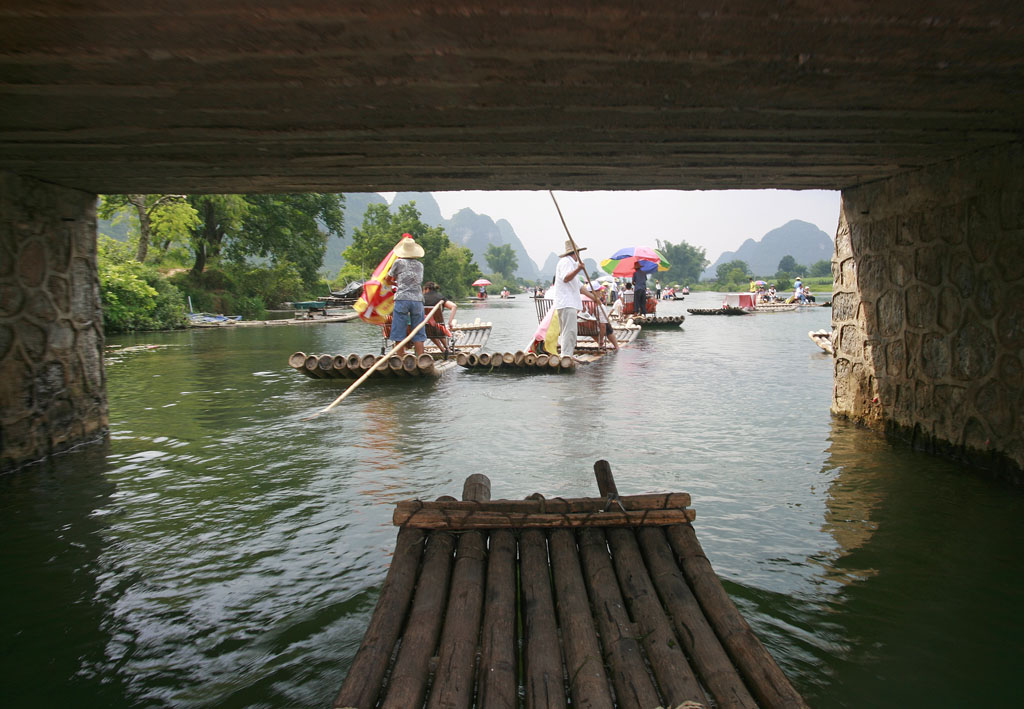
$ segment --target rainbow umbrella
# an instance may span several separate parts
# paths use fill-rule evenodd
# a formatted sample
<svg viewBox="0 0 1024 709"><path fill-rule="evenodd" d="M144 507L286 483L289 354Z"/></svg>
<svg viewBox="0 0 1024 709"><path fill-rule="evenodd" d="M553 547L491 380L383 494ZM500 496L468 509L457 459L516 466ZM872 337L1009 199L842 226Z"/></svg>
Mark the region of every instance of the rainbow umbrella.
<svg viewBox="0 0 1024 709"><path fill-rule="evenodd" d="M658 271L668 271L672 266L665 257L658 251L649 247L638 246L619 249L612 257L601 262L602 269L613 276L628 277L634 273L636 264L640 263L640 270L647 273Z"/></svg>

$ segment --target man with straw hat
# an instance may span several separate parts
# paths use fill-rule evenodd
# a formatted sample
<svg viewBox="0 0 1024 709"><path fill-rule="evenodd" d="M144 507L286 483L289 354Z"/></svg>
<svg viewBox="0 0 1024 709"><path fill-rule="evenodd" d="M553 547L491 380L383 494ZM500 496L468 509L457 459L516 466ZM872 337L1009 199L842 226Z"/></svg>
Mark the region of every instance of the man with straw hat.
<svg viewBox="0 0 1024 709"><path fill-rule="evenodd" d="M393 252L397 258L389 273L388 280L395 285L394 306L390 335L390 339L396 342L402 341L411 329L424 320L422 284L424 274L423 263L418 260L424 256L424 248L415 242L411 234L405 233ZM423 355L426 337L423 328L414 335L412 342L417 355ZM404 354L404 347L394 353L400 356Z"/></svg>
<svg viewBox="0 0 1024 709"><path fill-rule="evenodd" d="M578 274L585 269L577 250L573 248L573 242L567 239L563 253L556 267L556 273L552 290L552 306L558 319L559 327L559 345L561 356L573 356L577 340L577 311L582 309L582 300L577 279Z"/></svg>

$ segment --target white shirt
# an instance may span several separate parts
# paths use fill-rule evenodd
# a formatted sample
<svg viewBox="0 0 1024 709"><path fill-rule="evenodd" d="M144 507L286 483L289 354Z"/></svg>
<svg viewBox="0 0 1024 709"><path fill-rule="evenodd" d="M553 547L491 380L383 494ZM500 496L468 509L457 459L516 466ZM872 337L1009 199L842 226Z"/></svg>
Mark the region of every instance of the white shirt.
<svg viewBox="0 0 1024 709"><path fill-rule="evenodd" d="M553 302L551 306L555 309L570 308L582 310L582 300L579 288L579 283L576 278L572 278L569 282L565 282L565 277L577 268L578 262L570 256L564 256L559 261L556 268L555 281L551 293Z"/></svg>

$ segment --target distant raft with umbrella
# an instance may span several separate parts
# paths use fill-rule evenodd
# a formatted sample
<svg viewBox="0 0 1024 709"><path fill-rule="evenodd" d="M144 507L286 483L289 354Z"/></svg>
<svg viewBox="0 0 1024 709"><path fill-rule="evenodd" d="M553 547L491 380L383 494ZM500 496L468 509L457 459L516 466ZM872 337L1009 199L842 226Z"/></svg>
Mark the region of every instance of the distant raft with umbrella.
<svg viewBox="0 0 1024 709"><path fill-rule="evenodd" d="M470 299L485 300L487 296L485 290L486 286L492 285L492 282L484 278L479 278L470 285L479 289L479 295Z"/></svg>

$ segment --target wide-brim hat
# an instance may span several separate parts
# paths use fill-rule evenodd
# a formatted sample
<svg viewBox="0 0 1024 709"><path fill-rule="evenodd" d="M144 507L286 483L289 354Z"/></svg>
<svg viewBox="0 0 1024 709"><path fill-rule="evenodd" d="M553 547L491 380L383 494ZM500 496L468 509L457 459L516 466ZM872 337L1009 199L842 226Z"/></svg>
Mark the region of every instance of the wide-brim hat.
<svg viewBox="0 0 1024 709"><path fill-rule="evenodd" d="M401 240L394 250L394 254L399 258L420 258L424 256L424 249L418 244L414 240L410 234L404 234Z"/></svg>
<svg viewBox="0 0 1024 709"><path fill-rule="evenodd" d="M586 250L587 247L583 247L576 249L573 248L573 242L570 240L566 240L564 250L560 257L564 257L568 255L574 251L581 251Z"/></svg>

